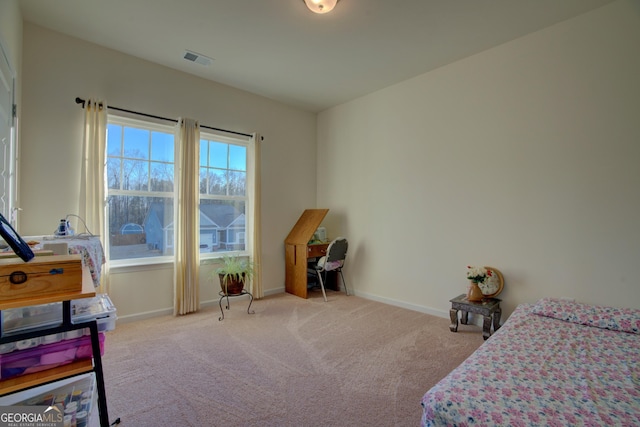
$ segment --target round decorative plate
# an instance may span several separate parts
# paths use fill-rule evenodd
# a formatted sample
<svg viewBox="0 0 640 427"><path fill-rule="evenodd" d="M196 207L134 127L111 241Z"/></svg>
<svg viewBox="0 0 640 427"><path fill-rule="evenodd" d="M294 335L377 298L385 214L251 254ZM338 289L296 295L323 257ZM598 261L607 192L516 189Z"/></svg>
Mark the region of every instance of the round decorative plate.
<svg viewBox="0 0 640 427"><path fill-rule="evenodd" d="M479 286L485 298L494 298L502 292L504 285L504 280L501 272L495 268L487 266L484 268L492 272L491 276L487 277L484 283L480 283Z"/></svg>

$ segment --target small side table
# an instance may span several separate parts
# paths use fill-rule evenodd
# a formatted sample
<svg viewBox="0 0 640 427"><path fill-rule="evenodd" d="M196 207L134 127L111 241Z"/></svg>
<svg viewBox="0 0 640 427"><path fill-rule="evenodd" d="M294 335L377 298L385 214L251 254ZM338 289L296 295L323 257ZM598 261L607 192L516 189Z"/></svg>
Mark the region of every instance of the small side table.
<svg viewBox="0 0 640 427"><path fill-rule="evenodd" d="M501 309L500 304L501 300L496 298L488 298L481 301L470 301L466 299L466 295L463 294L450 300L452 307L450 310L450 317L451 321L450 330L457 333L458 325L458 311L462 311L460 322L465 325L468 324L468 312L482 315L484 317L483 326L483 337L486 341L491 335L491 330L492 322L494 332L500 328Z"/></svg>
<svg viewBox="0 0 640 427"><path fill-rule="evenodd" d="M247 314L255 314L255 312L250 310L251 305L253 301L253 295L247 291L244 290L237 294L227 294L222 291L219 292L220 297L219 302L221 313L221 317L219 317L219 321L222 321L224 318L224 313L222 305L223 298L227 298L227 302L226 307L228 311L230 308L229 297L237 297L245 295L249 295L250 301L247 310Z"/></svg>

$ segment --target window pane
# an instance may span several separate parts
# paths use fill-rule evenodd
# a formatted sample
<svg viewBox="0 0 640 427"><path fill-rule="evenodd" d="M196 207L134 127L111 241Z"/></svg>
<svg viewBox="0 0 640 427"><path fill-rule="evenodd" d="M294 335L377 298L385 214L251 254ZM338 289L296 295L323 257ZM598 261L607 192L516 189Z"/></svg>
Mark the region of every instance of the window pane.
<svg viewBox="0 0 640 427"><path fill-rule="evenodd" d="M208 150L208 141L206 140L200 140L200 153L199 157L200 161L200 166L207 166L208 154L207 156Z"/></svg>
<svg viewBox="0 0 640 427"><path fill-rule="evenodd" d="M208 178L209 180L208 193L212 195L226 195L227 181L227 171L218 169L209 169Z"/></svg>
<svg viewBox="0 0 640 427"><path fill-rule="evenodd" d="M123 184L122 188L125 190L133 190L146 191L148 188L148 175L147 171L148 163L144 161L124 160L123 163Z"/></svg>
<svg viewBox="0 0 640 427"><path fill-rule="evenodd" d="M239 196L240 195L245 195L246 183L246 172L237 172L229 171L228 177L229 177L228 181L229 185L229 195Z"/></svg>
<svg viewBox="0 0 640 427"><path fill-rule="evenodd" d="M122 160L119 158L113 158L109 157L107 160L107 171L108 189L120 189L122 168Z"/></svg>
<svg viewBox="0 0 640 427"><path fill-rule="evenodd" d="M229 169L240 171L246 171L246 157L247 159L246 147L242 146L234 145L229 145Z"/></svg>
<svg viewBox="0 0 640 427"><path fill-rule="evenodd" d="M150 187L151 191L172 192L174 187L174 165L171 163L167 163L151 162L151 180Z"/></svg>
<svg viewBox="0 0 640 427"><path fill-rule="evenodd" d="M151 160L169 162L174 163L174 139L173 135L165 133L159 132L152 132Z"/></svg>
<svg viewBox="0 0 640 427"><path fill-rule="evenodd" d="M227 179L226 177L227 171L218 169L200 168L200 194L221 195L226 195L226 189Z"/></svg>
<svg viewBox="0 0 640 427"><path fill-rule="evenodd" d="M246 250L245 233L246 224L245 219L245 201L227 201L202 199L200 205L200 252L207 252L242 251Z"/></svg>
<svg viewBox="0 0 640 427"><path fill-rule="evenodd" d="M209 144L209 166L219 168L226 169L228 164L227 157L228 144L225 144L211 141Z"/></svg>
<svg viewBox="0 0 640 427"><path fill-rule="evenodd" d="M150 131L136 128L125 127L124 132L124 157L143 159L149 159L149 149Z"/></svg>
<svg viewBox="0 0 640 427"><path fill-rule="evenodd" d="M173 254L172 234L173 230L173 202L172 198L129 196L112 196L108 196L109 210L109 258L113 260L148 257Z"/></svg>
<svg viewBox="0 0 640 427"><path fill-rule="evenodd" d="M109 156L121 156L121 150L122 126L111 124L107 125L107 152Z"/></svg>

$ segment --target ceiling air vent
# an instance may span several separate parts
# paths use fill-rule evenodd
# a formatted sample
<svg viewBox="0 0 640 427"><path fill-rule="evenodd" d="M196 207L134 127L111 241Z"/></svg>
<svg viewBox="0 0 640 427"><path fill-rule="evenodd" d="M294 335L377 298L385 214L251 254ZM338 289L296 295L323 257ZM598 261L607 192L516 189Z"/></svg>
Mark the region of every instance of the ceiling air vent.
<svg viewBox="0 0 640 427"><path fill-rule="evenodd" d="M213 59L201 54L192 51L186 50L183 56L183 58L186 60L197 63L201 65L208 66L213 62Z"/></svg>

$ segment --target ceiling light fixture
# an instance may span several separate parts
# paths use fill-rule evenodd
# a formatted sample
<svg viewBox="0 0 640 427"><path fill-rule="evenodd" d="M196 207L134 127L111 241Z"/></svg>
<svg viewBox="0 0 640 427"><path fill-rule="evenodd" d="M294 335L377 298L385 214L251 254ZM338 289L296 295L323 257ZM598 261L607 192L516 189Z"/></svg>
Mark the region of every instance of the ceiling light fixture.
<svg viewBox="0 0 640 427"><path fill-rule="evenodd" d="M303 0L307 7L313 12L318 14L322 14L330 12L335 6L339 0Z"/></svg>

